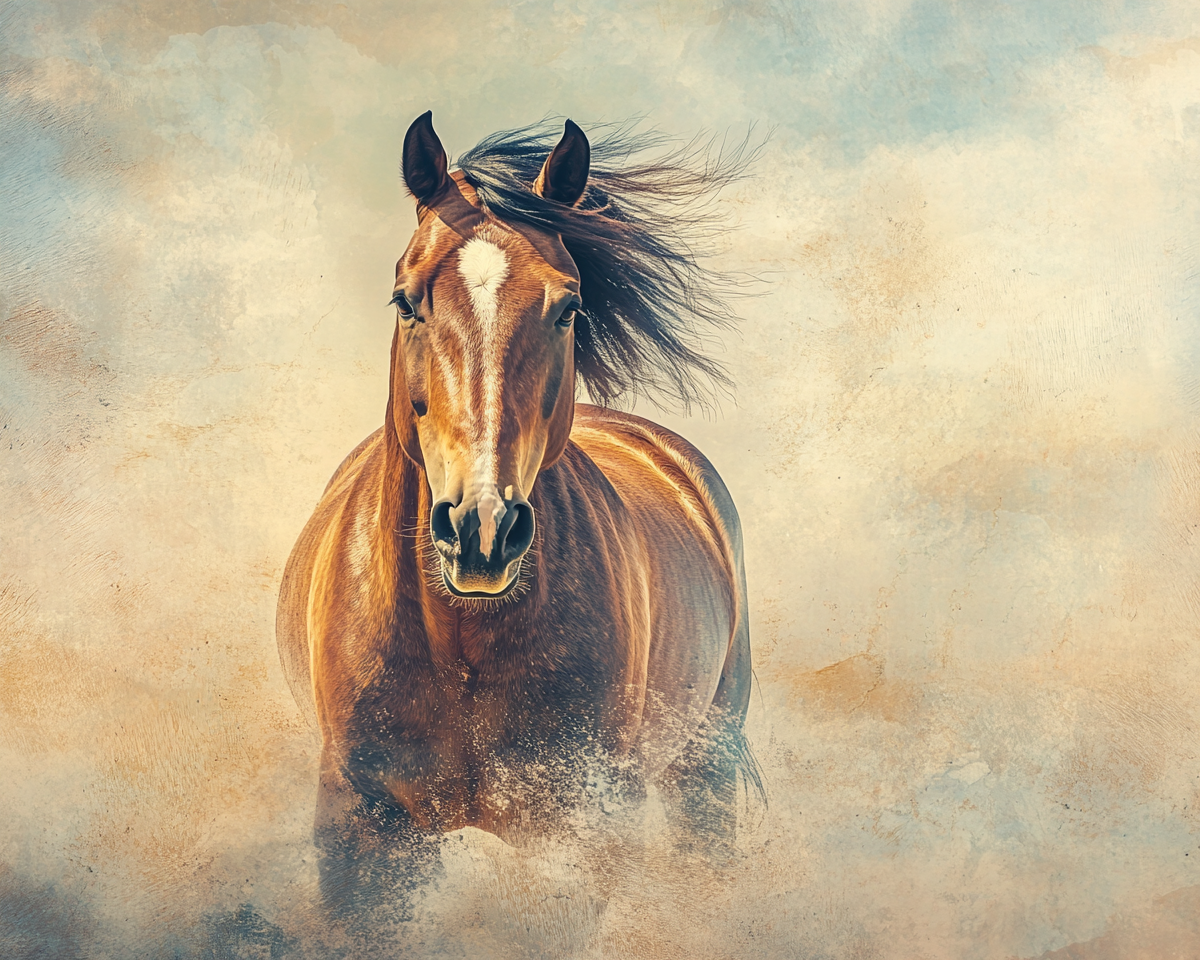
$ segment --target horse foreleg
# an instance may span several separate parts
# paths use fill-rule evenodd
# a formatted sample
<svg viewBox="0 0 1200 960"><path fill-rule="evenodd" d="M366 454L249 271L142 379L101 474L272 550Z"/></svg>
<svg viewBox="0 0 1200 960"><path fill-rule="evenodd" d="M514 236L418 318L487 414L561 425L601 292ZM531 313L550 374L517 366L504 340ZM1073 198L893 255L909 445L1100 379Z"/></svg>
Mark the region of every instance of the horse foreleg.
<svg viewBox="0 0 1200 960"><path fill-rule="evenodd" d="M761 780L744 735L740 717L723 710L714 710L681 756L668 767L662 778L662 790L669 822L681 847L701 852L718 862L734 856L738 816L739 780L746 785L748 799L752 791L762 795Z"/></svg>
<svg viewBox="0 0 1200 960"><path fill-rule="evenodd" d="M323 756L318 794L315 837L318 854L320 892L325 908L335 917L345 919L379 911L396 920L410 919L412 895L418 886L427 879L440 861L437 837L418 827L404 807L388 797L370 795L355 787L342 769Z"/></svg>

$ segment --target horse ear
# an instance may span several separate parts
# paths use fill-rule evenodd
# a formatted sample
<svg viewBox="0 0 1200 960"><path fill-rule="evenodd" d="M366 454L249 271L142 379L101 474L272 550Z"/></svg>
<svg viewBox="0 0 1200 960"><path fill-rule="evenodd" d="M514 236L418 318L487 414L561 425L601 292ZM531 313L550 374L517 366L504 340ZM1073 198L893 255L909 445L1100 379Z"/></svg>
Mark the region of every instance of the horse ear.
<svg viewBox="0 0 1200 960"><path fill-rule="evenodd" d="M444 149L432 126L432 111L427 111L413 122L406 133L403 150L402 167L403 178L408 189L418 202L425 203L434 197L445 185L448 162Z"/></svg>
<svg viewBox="0 0 1200 960"><path fill-rule="evenodd" d="M572 120L566 119L563 137L547 158L533 187L533 193L546 199L573 206L580 200L586 187L590 164L590 145L583 131Z"/></svg>

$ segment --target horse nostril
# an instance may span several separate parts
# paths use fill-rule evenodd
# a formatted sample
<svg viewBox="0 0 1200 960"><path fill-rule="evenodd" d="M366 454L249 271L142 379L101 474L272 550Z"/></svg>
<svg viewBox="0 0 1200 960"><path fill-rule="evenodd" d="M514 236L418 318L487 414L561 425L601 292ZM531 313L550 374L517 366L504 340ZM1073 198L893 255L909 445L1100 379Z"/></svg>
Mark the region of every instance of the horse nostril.
<svg viewBox="0 0 1200 960"><path fill-rule="evenodd" d="M531 506L524 502L516 502L509 508L516 514L512 524L508 530L502 545L502 554L504 562L508 563L522 556L529 548L533 540L535 529L534 513Z"/></svg>
<svg viewBox="0 0 1200 960"><path fill-rule="evenodd" d="M451 517L452 504L446 500L436 503L431 512L431 530L434 540L452 546L457 540L457 533L454 527Z"/></svg>

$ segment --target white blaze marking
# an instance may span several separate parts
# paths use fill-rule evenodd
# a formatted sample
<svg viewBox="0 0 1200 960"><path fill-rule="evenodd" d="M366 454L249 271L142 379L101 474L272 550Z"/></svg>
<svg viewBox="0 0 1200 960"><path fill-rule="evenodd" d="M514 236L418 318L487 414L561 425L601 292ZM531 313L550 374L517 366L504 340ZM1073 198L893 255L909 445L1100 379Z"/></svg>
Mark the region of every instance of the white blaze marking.
<svg viewBox="0 0 1200 960"><path fill-rule="evenodd" d="M496 486L498 453L497 448L501 412L499 390L501 376L502 344L496 329L499 313L499 289L510 272L507 255L499 246L481 237L474 237L464 245L459 254L459 273L463 278L475 313L481 325L479 340L484 358L483 376L485 395L485 437L481 449L476 451L476 457L480 494L477 503L479 522L480 549L484 557L490 557L499 524L507 510Z"/></svg>
<svg viewBox="0 0 1200 960"><path fill-rule="evenodd" d="M464 279L477 317L488 327L494 325L498 314L498 289L508 275L509 269L507 256L498 246L480 237L475 237L466 243L461 250L459 260L459 271Z"/></svg>
<svg viewBox="0 0 1200 960"><path fill-rule="evenodd" d="M480 547L484 558L490 557L499 522L507 511L504 504L498 495L496 486L492 484L485 488L477 503L477 509L480 522Z"/></svg>

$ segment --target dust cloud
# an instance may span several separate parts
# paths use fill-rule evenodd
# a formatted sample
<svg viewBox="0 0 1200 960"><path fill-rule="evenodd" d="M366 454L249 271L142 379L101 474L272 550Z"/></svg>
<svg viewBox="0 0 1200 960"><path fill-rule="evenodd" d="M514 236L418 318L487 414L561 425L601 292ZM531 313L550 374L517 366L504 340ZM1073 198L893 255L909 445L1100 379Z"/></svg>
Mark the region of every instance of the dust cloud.
<svg viewBox="0 0 1200 960"><path fill-rule="evenodd" d="M1200 942L1200 763L1197 752L1200 479L1197 201L1200 161L1200 24L1193 6L1010 5L709 3L459 5L354 3L16 4L0 13L0 779L0 954L11 958L426 957L934 958L1165 957ZM734 399L707 413L640 409L695 441L724 475L744 519L757 681L747 730L765 771L770 805L745 809L736 860L719 871L670 844L656 798L618 818L587 815L574 833L522 851L470 829L450 836L412 921L347 932L330 929L314 910L316 746L284 684L272 640L275 597L288 551L340 457L380 424L386 397L392 270L414 223L396 173L402 131L427 108L452 154L494 131L560 112L583 124L643 114L668 133L771 131L755 177L723 195L731 226L720 265L758 278L738 332L715 346L739 385Z"/></svg>

